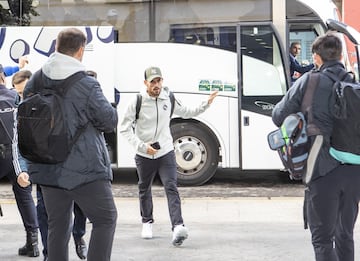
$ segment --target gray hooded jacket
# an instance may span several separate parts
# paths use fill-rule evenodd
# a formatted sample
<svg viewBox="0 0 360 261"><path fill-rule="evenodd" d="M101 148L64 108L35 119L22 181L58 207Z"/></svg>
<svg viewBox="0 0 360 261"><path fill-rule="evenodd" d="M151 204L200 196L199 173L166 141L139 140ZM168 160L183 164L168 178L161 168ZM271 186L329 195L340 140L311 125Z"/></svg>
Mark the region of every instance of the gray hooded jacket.
<svg viewBox="0 0 360 261"><path fill-rule="evenodd" d="M52 186L70 190L84 184L92 182L96 180L112 180L112 173L109 156L104 139L103 132L111 132L116 128L118 119L116 111L103 95L100 85L96 79L90 76L86 76L74 84L67 92L65 96L65 107L71 133L73 136L77 129L89 123L75 143L70 154L65 162L57 164L42 164L29 162L29 172L31 181L38 184ZM42 68L45 80L55 88L65 79L76 72L85 70L85 66L75 58L55 52L49 58ZM31 95L34 87L34 80L32 77L28 82L24 91L24 97Z"/></svg>
<svg viewBox="0 0 360 261"><path fill-rule="evenodd" d="M169 96L169 90L167 87L163 87L158 97L156 98L149 96L146 91L141 92L142 98L142 102L138 120L137 120L134 131L133 129L133 122L135 121L136 107L136 95L134 95L134 99L130 101L125 114L121 122L120 132L136 150L137 154L146 158L155 159L163 156L174 149L172 136L170 130L170 125L171 103ZM198 115L205 111L209 106L207 101L203 101L198 107L190 108L183 105L177 100L175 100L174 106L174 114L186 118L190 118ZM158 141L161 147L161 148L154 156L147 154L147 144Z"/></svg>

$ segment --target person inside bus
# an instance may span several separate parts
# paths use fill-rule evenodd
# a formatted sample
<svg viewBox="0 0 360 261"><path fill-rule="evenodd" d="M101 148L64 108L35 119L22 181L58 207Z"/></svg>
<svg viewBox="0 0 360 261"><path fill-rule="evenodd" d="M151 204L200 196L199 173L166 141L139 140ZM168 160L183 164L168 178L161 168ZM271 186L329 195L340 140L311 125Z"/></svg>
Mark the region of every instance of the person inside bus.
<svg viewBox="0 0 360 261"><path fill-rule="evenodd" d="M305 65L301 65L296 59L298 55L299 55L301 50L301 46L299 42L292 42L290 46L289 54L290 68L290 73L291 83L293 83L303 74L313 69L314 68L314 64Z"/></svg>
<svg viewBox="0 0 360 261"><path fill-rule="evenodd" d="M342 163L330 155L330 144L333 128L335 128L333 110L335 103L333 96L333 81L325 75L325 71L332 71L336 75L340 75L346 72L345 65L341 63L342 55L342 41L332 32L315 39L312 45L313 59L319 71L319 80L315 88L312 104L317 105L310 107L314 126L320 129L320 135L311 135L312 144L308 164L308 169L305 180L308 180L305 190L304 216L310 228L314 252L316 261L354 261L354 227L358 215L360 196L360 165ZM272 118L275 125L280 126L285 118L292 113L301 112L301 105L304 99L304 95L311 74L307 73L297 81L296 81L280 102L273 109ZM349 136L350 141L353 138Z"/></svg>
<svg viewBox="0 0 360 261"><path fill-rule="evenodd" d="M86 217L78 205L74 202L74 220L72 232L75 244L75 249L77 254L80 259L86 259L87 253L87 248L86 243L83 237L86 231ZM48 218L44 203L41 187L38 185L36 186L37 202L37 215L43 248L44 261L48 260L47 259L47 245L48 223ZM23 97L23 92L27 82L30 78L32 76L32 72L28 70L21 70L14 74L12 78L12 86L17 92L19 97L18 101L21 101ZM23 185L27 186L27 182Z"/></svg>
<svg viewBox="0 0 360 261"><path fill-rule="evenodd" d="M123 26L123 23L120 21L118 12L116 9L112 8L107 11L106 18L101 24L103 26L113 26L114 32L114 40L116 43L119 42L119 30L120 32ZM122 36L122 41L124 41L124 39Z"/></svg>
<svg viewBox="0 0 360 261"><path fill-rule="evenodd" d="M142 228L141 237L145 239L149 239L153 238L152 225L154 223L153 210L153 205L151 187L156 174L158 174L164 186L168 202L168 208L170 216L171 228L173 232L172 239L172 244L179 247L188 236L188 229L185 227L181 210L181 203L177 186L177 171L173 140L170 130L170 125L171 111L173 110L174 114L185 118L189 118L200 114L208 108L218 93L217 91L211 93L207 100L202 101L198 106L191 108L184 105L175 99L173 109L170 95L170 91L167 87L163 87L163 78L159 67L150 67L145 70L144 86L147 88L140 92L142 99L141 106L137 119L136 116L137 99L136 94L133 100L129 103L120 125L120 132L136 150L135 160L139 182L138 182L140 209L142 220Z"/></svg>

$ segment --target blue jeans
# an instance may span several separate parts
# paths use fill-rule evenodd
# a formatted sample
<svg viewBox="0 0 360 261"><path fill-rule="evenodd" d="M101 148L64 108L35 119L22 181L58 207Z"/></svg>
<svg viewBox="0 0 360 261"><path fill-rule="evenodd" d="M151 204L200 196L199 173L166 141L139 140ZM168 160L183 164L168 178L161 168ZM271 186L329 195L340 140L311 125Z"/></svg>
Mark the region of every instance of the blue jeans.
<svg viewBox="0 0 360 261"><path fill-rule="evenodd" d="M183 224L183 221L181 209L181 202L177 187L177 177L175 153L172 151L167 154L157 159L151 159L136 155L135 159L139 181L138 181L140 208L143 223L150 222L154 222L153 213L153 205L151 187L156 174L158 173L164 187L167 196L168 206L172 228L173 229L175 225Z"/></svg>

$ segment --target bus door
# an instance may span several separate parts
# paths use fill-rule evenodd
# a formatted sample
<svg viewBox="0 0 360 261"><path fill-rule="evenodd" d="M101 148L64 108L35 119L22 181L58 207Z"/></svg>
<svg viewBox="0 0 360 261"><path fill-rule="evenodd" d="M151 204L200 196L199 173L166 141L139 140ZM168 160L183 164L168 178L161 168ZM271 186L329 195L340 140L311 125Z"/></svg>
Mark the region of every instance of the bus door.
<svg viewBox="0 0 360 261"><path fill-rule="evenodd" d="M275 105L283 96L288 88L285 63L286 59L284 58L287 54L279 43L279 37L275 31L272 23L240 23L237 27L237 40L239 92L239 108L241 108L239 114L240 152L240 160L242 169L246 170L255 169L282 169L282 164L277 153L269 149L267 141L267 134L276 128L272 121L271 116L272 110Z"/></svg>

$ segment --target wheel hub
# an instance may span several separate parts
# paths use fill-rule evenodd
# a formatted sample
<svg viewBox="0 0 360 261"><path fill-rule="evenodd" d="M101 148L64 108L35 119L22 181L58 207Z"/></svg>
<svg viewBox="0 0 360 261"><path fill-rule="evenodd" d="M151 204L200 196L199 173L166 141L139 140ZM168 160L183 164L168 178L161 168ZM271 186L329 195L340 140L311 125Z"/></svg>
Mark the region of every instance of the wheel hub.
<svg viewBox="0 0 360 261"><path fill-rule="evenodd" d="M191 161L194 157L193 153L190 151L185 151L183 154L183 159L186 161Z"/></svg>
<svg viewBox="0 0 360 261"><path fill-rule="evenodd" d="M178 170L183 173L187 174L199 171L204 165L206 160L207 154L206 150L203 144L197 139L193 137L188 136L184 136L174 141L176 159L178 166Z"/></svg>

